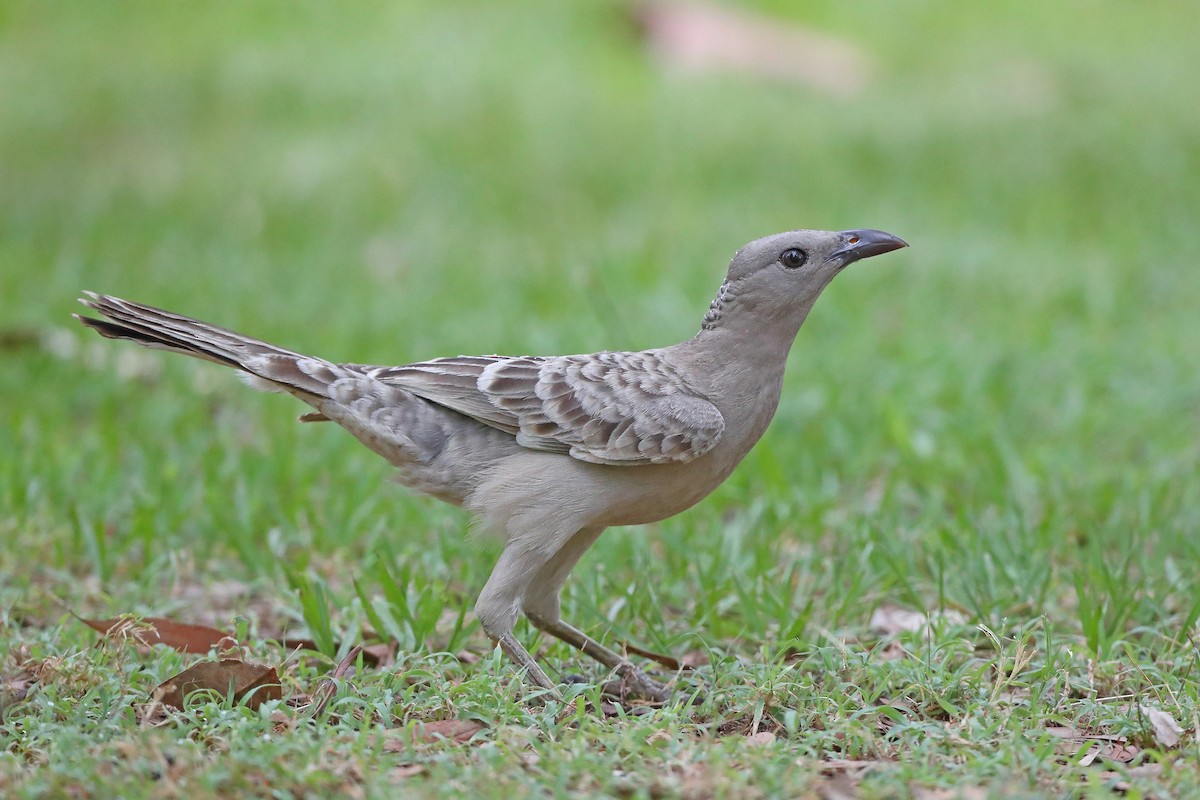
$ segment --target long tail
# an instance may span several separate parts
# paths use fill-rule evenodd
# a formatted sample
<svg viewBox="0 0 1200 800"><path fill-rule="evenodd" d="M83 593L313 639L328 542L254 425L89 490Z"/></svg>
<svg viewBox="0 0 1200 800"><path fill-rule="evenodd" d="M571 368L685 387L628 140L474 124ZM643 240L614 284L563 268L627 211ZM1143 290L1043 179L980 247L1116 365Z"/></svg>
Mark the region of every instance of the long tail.
<svg viewBox="0 0 1200 800"><path fill-rule="evenodd" d="M86 292L79 302L103 315L106 320L74 315L81 323L108 338L127 339L145 347L172 351L236 368L246 373L251 385L262 390L288 392L310 403L329 397L329 385L346 374L344 369L327 361L292 352L186 316L106 295Z"/></svg>

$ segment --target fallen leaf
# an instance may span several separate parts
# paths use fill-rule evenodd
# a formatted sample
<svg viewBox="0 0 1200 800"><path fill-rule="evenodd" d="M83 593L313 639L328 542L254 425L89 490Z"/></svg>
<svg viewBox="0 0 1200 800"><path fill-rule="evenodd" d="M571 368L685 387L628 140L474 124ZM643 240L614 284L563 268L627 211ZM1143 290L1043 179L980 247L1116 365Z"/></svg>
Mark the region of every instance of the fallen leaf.
<svg viewBox="0 0 1200 800"><path fill-rule="evenodd" d="M823 800L854 800L860 796L858 778L846 772L840 772L829 776L823 776L815 783L816 796Z"/></svg>
<svg viewBox="0 0 1200 800"><path fill-rule="evenodd" d="M384 743L384 752L406 752L411 745L447 740L457 743L466 743L474 736L486 727L483 723L476 720L450 719L415 723L410 731L396 731L406 734L402 737L389 737Z"/></svg>
<svg viewBox="0 0 1200 800"><path fill-rule="evenodd" d="M882 764L889 763L885 761L857 760L847 759L832 759L819 762L820 770L824 775L834 775L844 773L860 773L877 768ZM808 762L798 762L803 764Z"/></svg>
<svg viewBox="0 0 1200 800"><path fill-rule="evenodd" d="M975 786L958 786L952 789L946 788L930 788L914 787L912 791L913 800L986 800L991 794L986 788Z"/></svg>
<svg viewBox="0 0 1200 800"><path fill-rule="evenodd" d="M1074 728L1059 726L1048 726L1043 730L1063 742L1055 747L1057 755L1073 758L1086 747L1086 752L1074 763L1078 766L1088 767L1099 759L1120 763L1129 763L1139 756L1140 749L1127 743L1126 737L1084 732Z"/></svg>
<svg viewBox="0 0 1200 800"><path fill-rule="evenodd" d="M277 710L271 713L270 718L274 731L278 733L283 733L294 729L296 725L296 721L295 717L281 710Z"/></svg>
<svg viewBox="0 0 1200 800"><path fill-rule="evenodd" d="M274 667L253 664L234 659L226 659L218 661L202 661L163 682L154 692L164 705L181 710L185 707L186 697L198 691L210 691L223 696L231 692L236 701L245 700L248 707L256 708L267 700L279 700L283 696L277 673Z"/></svg>
<svg viewBox="0 0 1200 800"><path fill-rule="evenodd" d="M1115 735L1098 733L1086 732L1076 728L1063 726L1047 726L1043 730L1050 735L1058 738L1079 740L1080 741L1089 740L1115 742L1122 742L1126 741L1126 737Z"/></svg>
<svg viewBox="0 0 1200 800"><path fill-rule="evenodd" d="M633 796L652 797L675 797L693 800L711 800L714 796L714 788L719 782L713 774L715 770L710 764L703 762L692 762L682 763L671 760L662 765L664 769L656 771L656 778L664 778L668 772L674 780L660 782L656 781L646 785L635 785L636 778L628 777L622 783L634 791L623 792L622 787L611 793L617 797L627 793ZM628 774L613 770L614 777Z"/></svg>
<svg viewBox="0 0 1200 800"><path fill-rule="evenodd" d="M767 746L773 744L776 740L776 735L770 731L760 731L747 737L747 744L754 746Z"/></svg>
<svg viewBox="0 0 1200 800"><path fill-rule="evenodd" d="M1147 717L1153 730L1155 739L1163 748L1173 748L1178 744L1184 732L1181 727L1171 714L1158 708L1142 705L1141 710Z"/></svg>
<svg viewBox="0 0 1200 800"><path fill-rule="evenodd" d="M680 659L680 666L685 669L694 669L709 665L710 661L710 657L708 651L702 650L691 650L684 654Z"/></svg>
<svg viewBox="0 0 1200 800"><path fill-rule="evenodd" d="M165 618L125 615L111 619L92 619L80 618L84 623L108 637L130 638L145 646L163 644L181 652L207 654L213 647L224 648L236 646L237 641L229 634L207 626L179 622ZM364 665L375 667L391 660L394 647L392 642L360 647ZM264 636L288 650L304 649L320 652L312 639ZM335 647L340 649L341 645L335 642Z"/></svg>
<svg viewBox="0 0 1200 800"><path fill-rule="evenodd" d="M26 699L38 682L35 677L27 673L23 673L13 678L0 680L0 723L3 721L9 709Z"/></svg>
<svg viewBox="0 0 1200 800"><path fill-rule="evenodd" d="M469 741L473 736L483 730L486 725L476 720L455 720L451 719L417 724L413 731L414 741L424 740L433 741L443 738L462 743Z"/></svg>
<svg viewBox="0 0 1200 800"><path fill-rule="evenodd" d="M893 635L905 632L921 632L927 630L934 622L946 622L952 624L965 624L966 618L958 611L936 611L929 614L886 604L876 609L870 618L869 627L876 633L884 635Z"/></svg>
<svg viewBox="0 0 1200 800"><path fill-rule="evenodd" d="M909 653L901 643L893 638L886 640L882 647L877 647L871 650L871 654L874 659L881 661L888 661L897 660L909 657Z"/></svg>
<svg viewBox="0 0 1200 800"><path fill-rule="evenodd" d="M871 630L879 634L892 635L903 632L917 632L924 628L928 621L927 616L923 613L902 608L895 606L885 605L876 609L873 613L868 624Z"/></svg>
<svg viewBox="0 0 1200 800"><path fill-rule="evenodd" d="M662 729L660 729L655 731L645 738L645 744L652 745L662 742L668 742L673 740L674 738L670 733Z"/></svg>
<svg viewBox="0 0 1200 800"><path fill-rule="evenodd" d="M225 642L231 645L237 644L229 635L210 627L177 622L163 618L126 615L117 618L107 619L90 619L80 618L85 624L110 638L130 638L141 644L148 646L163 644L173 649L189 653L206 654L213 648Z"/></svg>
<svg viewBox="0 0 1200 800"><path fill-rule="evenodd" d="M659 2L648 2L635 11L635 21L643 31L650 49L667 65L690 72L728 72L797 83L839 95L857 92L864 88L872 66L866 53L852 43L814 32L782 19L696 2Z"/></svg>
<svg viewBox="0 0 1200 800"><path fill-rule="evenodd" d="M170 720L170 714L168 709L161 701L152 697L150 702L135 706L135 718L140 726L144 728L157 727L166 723Z"/></svg>
<svg viewBox="0 0 1200 800"><path fill-rule="evenodd" d="M400 781L418 775L424 771L424 766L419 764L403 764L395 767L390 770L388 774L393 781Z"/></svg>
<svg viewBox="0 0 1200 800"><path fill-rule="evenodd" d="M394 642L386 642L363 646L362 655L364 665L375 667L387 667L393 665L395 656L396 646Z"/></svg>
<svg viewBox="0 0 1200 800"><path fill-rule="evenodd" d="M769 732L776 734L784 732L783 726L774 720L769 714L765 714L758 720L754 714L744 714L727 719L718 724L714 730L716 736L743 736L749 738L760 733Z"/></svg>
<svg viewBox="0 0 1200 800"><path fill-rule="evenodd" d="M1124 794L1129 792L1134 785L1131 781L1156 777L1161 774L1164 766L1160 763L1148 763L1126 768L1123 773L1110 770L1101 772L1097 774L1099 780L1106 783L1111 791Z"/></svg>
<svg viewBox="0 0 1200 800"><path fill-rule="evenodd" d="M1129 763L1135 760L1141 753L1140 749L1132 745L1121 743L1112 743L1102 742L1093 746L1079 762L1079 766L1089 766L1098 759L1118 763Z"/></svg>

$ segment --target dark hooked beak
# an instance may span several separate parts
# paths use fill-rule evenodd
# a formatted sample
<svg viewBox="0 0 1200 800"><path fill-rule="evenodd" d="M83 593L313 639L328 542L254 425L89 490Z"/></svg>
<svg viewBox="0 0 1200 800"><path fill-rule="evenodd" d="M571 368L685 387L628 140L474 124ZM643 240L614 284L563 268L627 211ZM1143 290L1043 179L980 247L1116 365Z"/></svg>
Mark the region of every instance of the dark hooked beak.
<svg viewBox="0 0 1200 800"><path fill-rule="evenodd" d="M832 258L840 259L842 267L859 260L909 246L906 242L898 237L882 231L870 229L844 231L840 234L844 242L843 246L832 254Z"/></svg>

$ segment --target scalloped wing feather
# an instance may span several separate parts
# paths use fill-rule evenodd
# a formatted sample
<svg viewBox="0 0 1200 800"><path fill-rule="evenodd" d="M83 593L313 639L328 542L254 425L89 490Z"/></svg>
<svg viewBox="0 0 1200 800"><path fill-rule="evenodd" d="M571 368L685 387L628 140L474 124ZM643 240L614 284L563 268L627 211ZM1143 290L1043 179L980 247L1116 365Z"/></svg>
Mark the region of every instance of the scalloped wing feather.
<svg viewBox="0 0 1200 800"><path fill-rule="evenodd" d="M720 411L697 391L655 351L609 353L549 358L484 356L447 358L399 367L372 369L373 378L398 385L428 400L515 435L518 444L529 449L564 453L586 462L615 465L689 462L715 447L725 427Z"/></svg>

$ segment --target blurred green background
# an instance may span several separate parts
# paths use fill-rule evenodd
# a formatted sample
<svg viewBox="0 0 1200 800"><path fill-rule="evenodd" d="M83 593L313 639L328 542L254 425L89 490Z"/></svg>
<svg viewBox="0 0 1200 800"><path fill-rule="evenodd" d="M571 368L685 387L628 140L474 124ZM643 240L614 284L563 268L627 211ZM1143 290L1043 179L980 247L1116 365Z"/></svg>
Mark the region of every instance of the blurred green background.
<svg viewBox="0 0 1200 800"><path fill-rule="evenodd" d="M173 786L188 797L340 795L346 783L388 795L398 755L381 753L374 734L417 718L477 718L490 725L473 747L405 753L410 789L514 798L550 788L668 797L693 778L730 796L795 796L842 759L878 759L873 796L902 797L893 781L942 787L1023 781L1023 795L1077 796L1086 742L1060 767L1048 730L1068 726L1153 747L1141 701L1191 726L1199 713L1193 640L1200 602L1200 41L1193 2L782 2L730 4L767 17L766 28L698 27L613 2L5 2L0 5L0 718L0 793L154 796ZM495 560L495 546L468 538L464 513L388 484L389 467L332 425L298 426L292 398L254 393L216 366L99 339L69 319L84 288L135 298L335 360L393 364L459 353L566 353L665 345L693 335L735 249L759 235L795 228L885 228L912 248L852 267L829 288L796 342L776 423L732 478L696 509L646 529L608 531L565 588L565 617L599 638L712 657L692 678L708 698L642 716L565 718L527 703L470 618L456 630ZM252 655L282 665L285 695L300 703L366 626L397 642L402 665L357 673L321 719L281 737L275 717L213 700L147 728L144 702L183 657L97 642L63 607L93 618L134 612L250 630ZM734 45L753 70L689 69L646 32ZM870 622L880 606L952 612L930 637ZM524 626L517 631L554 675L594 669ZM278 656L259 640L284 630L317 639L326 660ZM1177 796L1197 784L1180 749L1177 770L1146 795ZM812 67L836 66L824 82L758 74ZM780 736L770 747L740 747L760 721ZM277 707L294 724L307 711Z"/></svg>
<svg viewBox="0 0 1200 800"><path fill-rule="evenodd" d="M389 469L332 426L295 426L291 399L254 395L216 368L89 337L68 319L81 288L133 297L333 359L392 364L456 353L559 353L656 346L692 336L735 248L782 229L880 227L907 238L911 250L849 270L828 291L797 341L778 418L765 440L714 499L647 536L609 533L568 591L581 622L769 639L806 605L820 625L860 627L880 599L958 607L985 622L1048 613L1075 627L1078 590L1126 601L1112 632L1191 612L1200 506L1200 269L1200 61L1190 3L890 3L758 3L778 20L842 42L870 65L862 88L832 89L731 71L690 72L653 53L628 6L610 3L5 3L0 12L0 404L0 559L8 586L27 598L34 582L64 594L106 592L114 609L173 610L162 590L183 571L195 578L277 576L275 560L332 574L379 550L448 582L467 604L491 562L462 537L462 514L383 485ZM626 607L649 583L668 596ZM742 592L775 610L758 617ZM681 609L663 620L653 602Z"/></svg>

